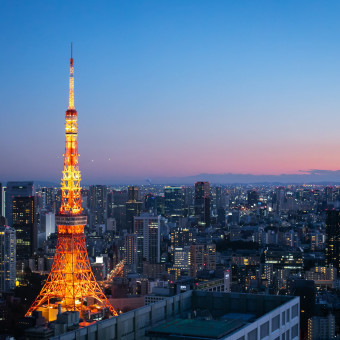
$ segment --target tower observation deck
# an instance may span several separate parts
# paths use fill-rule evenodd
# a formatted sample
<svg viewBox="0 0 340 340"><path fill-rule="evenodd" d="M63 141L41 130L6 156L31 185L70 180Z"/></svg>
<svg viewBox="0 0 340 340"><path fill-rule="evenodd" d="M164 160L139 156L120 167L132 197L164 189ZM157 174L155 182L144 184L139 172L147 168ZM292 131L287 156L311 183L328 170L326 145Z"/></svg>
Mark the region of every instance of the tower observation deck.
<svg viewBox="0 0 340 340"><path fill-rule="evenodd" d="M118 315L103 293L92 272L86 248L84 229L88 218L82 214L81 199L81 188L80 183L81 177L78 160L77 134L78 134L77 112L74 106L74 62L71 53L70 66L69 91L69 103L65 119L65 133L66 137L64 159L64 167L62 172L61 185L62 196L60 209L56 219L58 230L57 244L51 271L43 288L25 315L30 316L34 310L42 310L44 316L51 320L55 319L55 315L51 315L50 310L58 311L58 304L64 311L79 311L80 315L84 316L93 310L106 309L113 317Z"/></svg>

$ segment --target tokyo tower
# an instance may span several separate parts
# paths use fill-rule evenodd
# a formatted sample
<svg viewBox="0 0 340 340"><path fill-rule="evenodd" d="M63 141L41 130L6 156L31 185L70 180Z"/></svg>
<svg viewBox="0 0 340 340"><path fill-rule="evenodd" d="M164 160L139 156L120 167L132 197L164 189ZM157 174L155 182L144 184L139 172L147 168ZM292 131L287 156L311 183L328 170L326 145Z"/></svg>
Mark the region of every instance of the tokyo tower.
<svg viewBox="0 0 340 340"><path fill-rule="evenodd" d="M81 315L92 310L107 308L114 317L118 315L103 293L92 272L87 252L85 240L84 229L88 218L82 214L80 181L81 177L78 162L77 135L78 131L77 116L77 112L74 106L74 83L72 49L71 50L69 88L69 105L66 112L65 123L66 136L64 162L64 168L62 172L61 185L62 196L61 201L61 206L58 215L56 215L56 223L58 227L58 233L57 244L51 271L40 293L27 312L25 316L30 316L34 310L42 310L44 316L44 310L48 312L48 319L51 319L50 314L51 309L57 310L59 303L63 310L72 311L79 311ZM91 301L95 301L95 304L89 305Z"/></svg>

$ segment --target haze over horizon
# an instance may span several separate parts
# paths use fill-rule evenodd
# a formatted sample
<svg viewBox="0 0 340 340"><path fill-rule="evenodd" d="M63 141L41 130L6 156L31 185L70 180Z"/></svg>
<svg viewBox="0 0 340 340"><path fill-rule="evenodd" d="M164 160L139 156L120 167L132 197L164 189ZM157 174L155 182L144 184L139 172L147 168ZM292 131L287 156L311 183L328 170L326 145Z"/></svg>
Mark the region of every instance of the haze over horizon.
<svg viewBox="0 0 340 340"><path fill-rule="evenodd" d="M63 164L64 132L64 118L67 105L70 41L74 43L75 73L75 105L78 112L80 165L83 183L106 183L168 179L200 178L200 174L216 176L233 173L226 180L267 180L338 181L340 165L338 128L340 121L340 47L335 43L340 33L339 13L340 3L336 1L294 2L245 1L241 3L218 1L212 3L192 1L159 2L155 1L84 3L80 1L55 3L2 1L0 5L0 42L3 47L0 57L0 71L2 78L0 85L1 121L5 127L0 135L1 180L44 180L59 183ZM308 169L321 169L322 174L316 174Z"/></svg>
<svg viewBox="0 0 340 340"><path fill-rule="evenodd" d="M212 184L228 185L229 184L286 184L340 184L340 170L320 170L315 169L308 171L302 171L297 174L263 175L243 174L230 173L220 174L213 174L205 173L188 176L176 177L161 177L161 176L150 178L134 177L106 178L89 180L85 179L82 183L83 186L94 185L154 185L192 185L198 181L208 181ZM44 186L50 186L54 185L59 186L59 181L54 179L31 178L27 177L19 179L15 178L5 179L4 182L13 181L34 181L36 184Z"/></svg>

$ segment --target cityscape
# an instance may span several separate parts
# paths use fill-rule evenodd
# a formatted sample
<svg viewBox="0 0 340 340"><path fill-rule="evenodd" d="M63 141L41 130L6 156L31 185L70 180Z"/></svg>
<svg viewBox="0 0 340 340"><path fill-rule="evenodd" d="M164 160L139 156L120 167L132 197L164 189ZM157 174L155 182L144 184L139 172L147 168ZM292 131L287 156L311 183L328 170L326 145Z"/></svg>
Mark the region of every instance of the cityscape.
<svg viewBox="0 0 340 340"><path fill-rule="evenodd" d="M3 121L0 180L0 340L75 340L96 339L125 340L140 339L319 340L340 339L340 155L337 148L340 138L336 132L340 101L335 97L333 105L322 102L330 99L320 89L317 106L311 97L305 109L311 110L308 119L283 112L285 106L278 102L271 122L259 113L256 124L250 112L237 118L247 107L250 96L239 102L242 111L229 111L238 100L226 96L233 106L223 106L214 95L195 92L184 101L176 87L185 86L177 79L167 95L187 109L170 115L164 100L164 116L158 102L168 88L163 84L148 89L153 93L160 118L144 111L150 104L148 95L141 88L134 93L142 110L137 114L132 92L128 101L124 90L115 85L103 93L85 87L94 79L100 79L103 66L100 62L84 66L84 60L94 52L84 46L92 37L73 29L59 28L58 35L68 41L55 42L55 48L62 48L61 60L39 71L36 78L45 77L49 80L40 86L42 92L50 81L52 93L40 100L42 105L21 136L22 125L32 108L7 118L14 105L19 111L41 98L32 98L36 85L27 86L27 105L22 90L23 75L13 75L19 82L20 100L14 103L8 94L13 85L6 69L0 110ZM75 14L75 20L87 31L88 18L97 19L98 26L90 28L100 37L98 29L107 23L116 28L132 19L145 24L153 17L141 42L149 37L158 43L140 47L137 58L143 66L146 49L157 50L165 32L171 48L182 41L187 44L196 39L216 52L228 29L223 19L229 18L236 27L248 10L258 18L267 13L272 15L268 22L250 21L247 31L263 33L246 43L271 44L274 40L263 32L270 26L278 35L285 26L274 22L278 18L296 30L295 38L286 33L276 38L282 42L298 39L299 35L317 46L327 42L317 36L305 37L306 28L315 28L313 18L319 18L320 35L330 32L329 25L340 34L340 26L332 26L340 7L335 1L328 6L311 3L301 28L299 19L306 6L288 1L285 5L265 3L239 5L220 1L215 3L142 1L128 4L116 3L94 6L78 3L65 17ZM4 44L11 50L23 44L23 37L30 33L35 46L32 32L36 32L52 46L41 27L32 23L32 19L44 13L51 22L46 24L46 34L55 34L55 20L61 16L66 3L44 5L37 11L38 4L4 1L0 6L0 17L7 23L14 13L24 20L15 30L6 29L2 41L13 38L13 43ZM105 45L96 58L105 64L111 49ZM216 73L216 83L210 82L212 91L225 90ZM174 59L186 60L188 51L183 46L183 55L171 54ZM210 60L203 68L215 61L210 52L204 51L201 56ZM119 53L111 63L130 63ZM112 135L106 132L113 113L116 124L110 127ZM26 68L40 64L23 58ZM122 76L107 63L107 73ZM296 73L293 78L297 84L306 75ZM89 97L94 97L99 106L96 112ZM107 108L107 116L101 116L103 101ZM118 18L118 22L105 21L109 15ZM181 28L178 33L173 26L177 19ZM201 25L206 25L207 41L201 30ZM122 73L132 83L130 70ZM270 73L268 69L263 74L263 83ZM319 119L326 120L328 125L318 125ZM254 103L254 114L262 108ZM120 133L129 122L123 139ZM57 119L46 113L49 107ZM180 67L177 72L190 78ZM244 124L232 126L239 118ZM242 31L234 34L242 41ZM300 50L293 42L291 51ZM313 56L313 63L324 62ZM153 32L159 23L161 32ZM133 32L140 26L133 22ZM182 26L188 20L192 27ZM326 49L329 54L340 51ZM221 29L222 36L214 35ZM301 89L301 102L305 99Z"/></svg>

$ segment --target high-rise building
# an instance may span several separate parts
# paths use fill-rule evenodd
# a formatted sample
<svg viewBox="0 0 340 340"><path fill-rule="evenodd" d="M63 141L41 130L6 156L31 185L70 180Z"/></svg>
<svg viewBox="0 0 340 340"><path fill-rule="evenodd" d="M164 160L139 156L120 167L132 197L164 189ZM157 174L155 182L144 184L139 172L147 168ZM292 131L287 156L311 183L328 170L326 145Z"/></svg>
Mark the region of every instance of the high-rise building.
<svg viewBox="0 0 340 340"><path fill-rule="evenodd" d="M183 195L184 195L183 204L183 215L185 216L189 216L194 215L194 197L193 188L191 187L182 187Z"/></svg>
<svg viewBox="0 0 340 340"><path fill-rule="evenodd" d="M190 259L191 261L190 276L195 277L198 271L205 270L216 270L216 244L210 244L207 245L203 244L194 244L190 246Z"/></svg>
<svg viewBox="0 0 340 340"><path fill-rule="evenodd" d="M137 258L137 235L135 234L128 234L124 237L125 243L125 265L131 267L131 269L136 270Z"/></svg>
<svg viewBox="0 0 340 340"><path fill-rule="evenodd" d="M190 246L185 246L183 247L178 247L174 248L173 263L173 268L179 269L181 270L185 270L189 271L191 263L191 257L190 259L191 254L190 250Z"/></svg>
<svg viewBox="0 0 340 340"><path fill-rule="evenodd" d="M55 226L55 214L51 212L42 212L40 216L40 224L41 228L40 229L45 232L45 239L46 239L52 234L50 233L55 233L56 229Z"/></svg>
<svg viewBox="0 0 340 340"><path fill-rule="evenodd" d="M174 222L178 220L179 217L183 216L184 195L183 192L182 187L181 187L168 186L164 188L164 200L165 198L164 210L165 216Z"/></svg>
<svg viewBox="0 0 340 340"><path fill-rule="evenodd" d="M160 262L160 216L156 216L150 213L143 213L138 217L134 217L134 232L137 238L137 268L140 273L143 269L143 260L153 264Z"/></svg>
<svg viewBox="0 0 340 340"><path fill-rule="evenodd" d="M139 188L136 186L129 186L128 189L128 201L139 201Z"/></svg>
<svg viewBox="0 0 340 340"><path fill-rule="evenodd" d="M7 226L5 227L0 227L0 292L7 292L15 288L16 274L16 233L15 229Z"/></svg>
<svg viewBox="0 0 340 340"><path fill-rule="evenodd" d="M185 246L188 246L196 241L196 236L194 230L190 228L182 227L177 227L172 229L170 234L171 248L171 252L173 256L174 250L176 248L181 248Z"/></svg>
<svg viewBox="0 0 340 340"><path fill-rule="evenodd" d="M258 201L259 197L258 194L256 190L249 190L247 193L247 203L249 207L256 207L257 203L258 205Z"/></svg>
<svg viewBox="0 0 340 340"><path fill-rule="evenodd" d="M194 203L195 207L195 216L197 219L199 224L202 228L207 227L210 225L210 186L209 182L196 182L195 185Z"/></svg>
<svg viewBox="0 0 340 340"><path fill-rule="evenodd" d="M5 196L5 216L7 219L8 225L11 226L13 225L12 215L13 199L16 197L29 197L34 195L34 189L33 182L8 182L7 185Z"/></svg>
<svg viewBox="0 0 340 340"><path fill-rule="evenodd" d="M133 233L134 229L134 217L135 217L139 216L142 209L143 202L142 204L142 202L138 200L139 196L139 191L138 187L134 186L130 186L129 188L128 186L128 197L129 199L127 203L126 201L126 228L128 233Z"/></svg>
<svg viewBox="0 0 340 340"><path fill-rule="evenodd" d="M117 230L120 230L126 227L126 203L128 200L128 192L125 190L121 191L119 190L112 190L108 195L108 217L110 217L114 218L117 224Z"/></svg>
<svg viewBox="0 0 340 340"><path fill-rule="evenodd" d="M275 191L275 197L276 207L276 211L279 212L283 209L285 208L285 199L286 201L285 192L285 188L283 187L277 187Z"/></svg>
<svg viewBox="0 0 340 340"><path fill-rule="evenodd" d="M297 248L299 245L299 236L297 231L291 230L285 233L285 244L290 247L295 248Z"/></svg>
<svg viewBox="0 0 340 340"><path fill-rule="evenodd" d="M326 220L326 246L325 250L326 256L326 264L330 265L331 263L339 272L340 268L340 210L337 209L333 210L328 210Z"/></svg>
<svg viewBox="0 0 340 340"><path fill-rule="evenodd" d="M299 296L300 298L301 314L300 312L301 335L302 340L307 336L308 332L308 319L312 317L314 311L315 303L316 290L315 286L315 282L311 280L307 280L296 277L289 277L287 280L287 290L289 295Z"/></svg>
<svg viewBox="0 0 340 340"><path fill-rule="evenodd" d="M155 214L156 210L155 197L153 194L149 193L144 196L144 210L147 212L154 212Z"/></svg>
<svg viewBox="0 0 340 340"><path fill-rule="evenodd" d="M33 255L33 254L37 249L38 234L36 216L36 201L34 196L29 197L15 197L12 202L12 215L13 227L16 231L17 248L16 250L17 262L22 261L28 260L28 257Z"/></svg>
<svg viewBox="0 0 340 340"><path fill-rule="evenodd" d="M310 243L311 251L315 251L320 250L324 248L324 243L325 235L318 230L315 231L310 233Z"/></svg>
<svg viewBox="0 0 340 340"><path fill-rule="evenodd" d="M4 216L3 205L4 205L3 198L3 187L1 182L0 184L0 217Z"/></svg>
<svg viewBox="0 0 340 340"><path fill-rule="evenodd" d="M90 198L89 202L90 204L89 209L90 207L90 222L91 226L93 226L97 224L106 224L107 214L107 187L103 185L93 185L95 186L90 186Z"/></svg>
<svg viewBox="0 0 340 340"><path fill-rule="evenodd" d="M308 340L324 340L335 339L335 332L336 324L334 315L330 314L327 315L329 316L322 317L318 316L314 316L309 319L308 320Z"/></svg>
<svg viewBox="0 0 340 340"><path fill-rule="evenodd" d="M56 213L55 212L55 189L52 187L45 187L41 188L42 203L42 207L41 208L48 211Z"/></svg>
<svg viewBox="0 0 340 340"><path fill-rule="evenodd" d="M156 196L155 198L156 214L158 215L162 215L163 217L164 213L164 196Z"/></svg>

